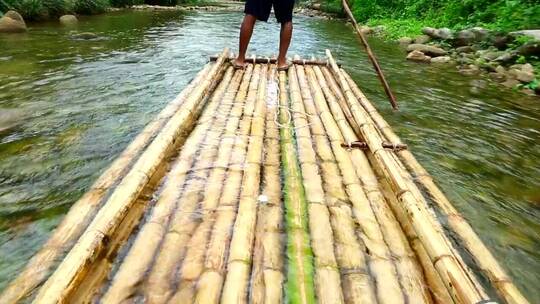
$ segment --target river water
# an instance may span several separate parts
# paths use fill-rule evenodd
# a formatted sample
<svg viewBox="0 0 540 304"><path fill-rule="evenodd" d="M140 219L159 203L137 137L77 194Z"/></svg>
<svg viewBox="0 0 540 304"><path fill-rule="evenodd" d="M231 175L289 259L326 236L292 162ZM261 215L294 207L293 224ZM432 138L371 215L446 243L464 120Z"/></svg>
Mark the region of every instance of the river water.
<svg viewBox="0 0 540 304"><path fill-rule="evenodd" d="M187 84L207 60L208 55L218 53L225 45L235 49L241 14L228 12L124 12L81 18L77 29L65 29L54 23L33 24L27 34L0 36L0 291L8 283L45 240L70 207L153 116ZM375 39L371 42L402 109L395 114L391 109L376 77L352 30L341 21L329 21L297 16L291 54L323 57L325 48L330 48L426 168L490 248L533 303L540 303L540 108L540 100L492 84L479 77L462 77L454 68L405 62L403 51L396 45ZM273 55L277 51L279 30L277 23L257 24L250 51L259 55ZM101 38L90 42L72 39L74 32L95 32Z"/></svg>

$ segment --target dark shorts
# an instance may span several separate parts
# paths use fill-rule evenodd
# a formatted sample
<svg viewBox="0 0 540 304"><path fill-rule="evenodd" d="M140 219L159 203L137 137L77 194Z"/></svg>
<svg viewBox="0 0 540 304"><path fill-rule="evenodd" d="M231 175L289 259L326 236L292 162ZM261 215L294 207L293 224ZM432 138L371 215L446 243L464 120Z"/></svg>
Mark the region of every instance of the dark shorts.
<svg viewBox="0 0 540 304"><path fill-rule="evenodd" d="M294 0L247 0L245 6L244 13L255 16L258 20L263 21L268 21L272 6L273 6L276 18L279 23L283 23L288 22L292 20L292 15L294 4Z"/></svg>

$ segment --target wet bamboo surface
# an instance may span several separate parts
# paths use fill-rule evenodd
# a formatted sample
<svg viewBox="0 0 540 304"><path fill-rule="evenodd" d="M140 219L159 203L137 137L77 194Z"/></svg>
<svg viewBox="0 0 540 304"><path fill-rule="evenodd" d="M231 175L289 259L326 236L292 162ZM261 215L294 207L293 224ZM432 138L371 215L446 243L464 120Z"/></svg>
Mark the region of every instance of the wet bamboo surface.
<svg viewBox="0 0 540 304"><path fill-rule="evenodd" d="M324 60L295 58L288 71L278 71L272 61L254 57L244 70L234 70L229 63L230 53L225 51L206 66L185 90L152 121L72 208L50 239L1 295L0 303L32 302L39 303L409 303L527 303L489 251L408 150L398 151L383 147L382 142L402 143L347 73L338 66L330 53ZM349 144L360 140L366 142L368 149L348 148ZM458 235L464 247L449 237L447 224Z"/></svg>

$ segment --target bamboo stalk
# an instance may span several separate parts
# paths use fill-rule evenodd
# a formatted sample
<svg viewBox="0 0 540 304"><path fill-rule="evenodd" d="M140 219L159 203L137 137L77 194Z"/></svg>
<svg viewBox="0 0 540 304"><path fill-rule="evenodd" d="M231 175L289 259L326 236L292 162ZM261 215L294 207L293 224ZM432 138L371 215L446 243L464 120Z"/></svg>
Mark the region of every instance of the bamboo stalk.
<svg viewBox="0 0 540 304"><path fill-rule="evenodd" d="M430 218L429 211L425 209L426 203L418 200L410 190L410 186L403 177L403 173L400 167L396 163L389 152L382 148L382 140L374 126L368 119L368 115L355 98L346 80L333 60L328 49L327 54L332 64L332 68L345 95L348 104L354 117L361 129L362 136L369 146L371 151L374 155L377 163L383 170L398 194L401 205L408 213L409 219L431 258L449 291L456 300L468 303L484 300L483 293L462 267L455 255L451 246L442 233Z"/></svg>
<svg viewBox="0 0 540 304"><path fill-rule="evenodd" d="M178 199L182 193L184 182L197 154L201 148L200 144L202 143L208 131L214 128L220 123L215 114L216 110L222 107L230 110L231 106L227 104L228 96L234 93L238 87L242 72L236 72L233 78L233 70L229 68L215 92L208 106L203 113L198 124L187 140L164 185L150 216L147 221L142 227L135 240L122 262L111 284L103 298L104 303L121 303L134 295L143 279L154 258L155 253L160 245L171 217L176 207ZM226 96L221 100L225 89L227 89Z"/></svg>
<svg viewBox="0 0 540 304"><path fill-rule="evenodd" d="M244 174L244 163L247 157L252 157L252 155L247 155L249 136L252 123L253 113L256 107L257 88L260 82L260 65L256 65L250 85L239 131L235 138L235 143L231 155L231 160L228 169L228 174L218 206L209 219L213 223L209 237L200 241L206 244L207 251L201 266L200 275L192 278L193 286L189 287L193 292L188 294L191 298L183 296L183 301L191 303L218 303L225 275L226 261L232 235L232 229L237 213L243 175L248 173L248 168ZM182 292L181 288L172 300L180 299ZM196 290L192 289L197 282Z"/></svg>
<svg viewBox="0 0 540 304"><path fill-rule="evenodd" d="M508 303L529 303L526 299L515 285L510 278L472 228L435 183L433 179L425 169L421 165L410 151L399 151L397 154L402 162L412 174L414 178L428 193L433 201L446 218L450 227L460 239L462 243L471 255L475 262L486 275L497 291L499 296ZM401 139L395 134L391 128L356 85L352 79L347 73L343 71L345 77L357 98L366 111L386 138L393 143L402 143Z"/></svg>
<svg viewBox="0 0 540 304"><path fill-rule="evenodd" d="M196 85L200 83L211 68L210 63L201 70L190 84L152 120L100 176L83 196L71 207L69 211L46 242L14 280L6 288L0 296L0 303L16 303L26 297L47 278L59 257L69 250L75 241L88 226L106 196L112 188L126 173L137 157L163 126L184 102Z"/></svg>
<svg viewBox="0 0 540 304"><path fill-rule="evenodd" d="M298 115L293 115L293 121L296 128L296 136L298 143L298 150L301 170L308 206L309 228L311 236L311 246L313 251L315 271L315 286L318 300L323 303L344 303L341 287L341 281L336 258L334 252L334 237L329 213L315 154L312 146L307 143L312 141L312 136L322 135L325 131L318 125L312 124L303 117ZM304 103L312 102L306 90L305 83L301 81L300 76L304 68L300 66L294 66L289 69L289 83L292 107L296 114L304 113ZM309 127L298 127L309 125ZM308 114L309 119L313 118Z"/></svg>
<svg viewBox="0 0 540 304"><path fill-rule="evenodd" d="M308 224L306 219L307 207L307 203L304 189L302 183L302 177L296 153L295 142L293 131L293 127L285 111L280 111L279 120L282 126L280 131L281 143L281 156L284 184L284 201L287 236L287 273L286 296L291 303L315 303L315 293L313 283L312 253L311 250L308 229ZM287 91L287 76L286 72L279 72L279 102L281 108L289 108L289 101Z"/></svg>
<svg viewBox="0 0 540 304"><path fill-rule="evenodd" d="M388 97L393 109L396 110L398 109L397 101L390 88L381 69L375 56L371 49L367 40L357 24L356 20L349 7L347 0L342 0L342 4L355 29L356 32L359 37L374 68L379 78Z"/></svg>
<svg viewBox="0 0 540 304"><path fill-rule="evenodd" d="M263 186L262 195L267 196L267 201L260 204L254 249L250 297L250 303L257 304L270 303L282 303L283 293L282 285L284 280L282 251L284 246L281 237L283 233L283 211L281 199L280 168L279 137L279 130L273 118L277 115L278 102L276 75L276 66L273 65L269 76L268 99L268 107L266 117L266 132L264 142L264 154Z"/></svg>
<svg viewBox="0 0 540 304"><path fill-rule="evenodd" d="M255 228L257 220L258 198L260 191L260 176L262 164L263 148L263 139L265 134L267 82L268 66L263 64L261 71L261 75L257 93L257 99L255 109L252 120L249 142L245 165L245 172L242 181L242 187L237 215L234 225L232 238L229 251L227 270L221 299L221 303L247 303L249 282L249 276L252 262L253 244Z"/></svg>
<svg viewBox="0 0 540 304"><path fill-rule="evenodd" d="M193 259L191 252L195 251L201 256L201 246L197 246L197 240L205 235L207 228L204 219L204 212L215 208L217 201L205 199L206 190L213 187L208 187L209 178L221 176L222 170L210 170L214 165L214 158L218 149L211 146L200 154L196 166L192 171L193 178L180 201L180 205L172 220L159 254L156 258L154 265L149 274L145 292L146 297L150 303L163 303L169 300L175 291L175 284L178 266L182 264L182 259L187 261L183 264L193 268L198 265ZM238 94L242 94L250 80L253 81L252 70L248 69L246 73ZM234 162L234 151L229 144L229 149L223 151L220 161L227 155L227 161ZM181 267L180 285L183 285L182 276L196 276L195 272L191 272ZM239 120L234 118L228 126L234 132L238 127ZM216 132L212 132L214 137L209 140L215 143L220 135ZM243 99L238 101L243 104ZM214 206L204 206L210 204ZM192 264L185 264L191 262Z"/></svg>
<svg viewBox="0 0 540 304"><path fill-rule="evenodd" d="M376 176L371 167L367 158L361 150L351 150L349 154L356 172L362 183L365 192L389 250L391 256L395 258L395 265L401 286L408 301L414 303L430 303L431 299L427 290L422 273L415 261L414 254L409 246L397 221L380 191ZM359 140L349 125L334 94L329 87L323 73L319 67L307 68L310 83L315 84L319 82L319 87L313 84L313 90L318 98L314 98L317 109L317 113L321 118L323 124L333 131L328 131L331 140L335 142L351 142Z"/></svg>
<svg viewBox="0 0 540 304"><path fill-rule="evenodd" d="M366 247L368 264L374 279L377 294L378 302L383 303L404 303L405 299L400 286L395 267L376 218L371 208L369 200L360 185L360 181L356 174L351 160L341 145L343 139L337 126L331 123L334 119L329 111L319 114L314 104L321 104L326 102L317 81L315 81L312 69L306 68L310 81L308 82L304 68L299 67L298 74L304 97L304 106L307 111L311 128L321 128L329 135L320 137L324 140L317 140L317 147L326 146L332 162L320 164L324 171L334 171L336 176L342 174L345 187L343 194L344 198L352 203L352 211L360 228L360 237ZM327 182L335 184L332 180L334 177ZM310 87L314 94L310 94ZM318 158L323 159L320 154ZM349 198L345 193L349 193Z"/></svg>
<svg viewBox="0 0 540 304"><path fill-rule="evenodd" d="M125 215L135 200L153 175L159 165L163 162L174 146L175 141L181 141L177 137L193 127L194 120L200 114L191 112L201 101L208 92L215 78L220 76L220 70L224 60L228 53L228 48L222 52L222 59L217 62L206 77L202 85L194 89L190 96L184 103L181 108L167 123L137 161L123 180L115 190L75 245L55 271L45 283L38 293L35 300L36 303L54 303L63 301L77 286L84 275L85 270L95 257L101 253L106 246L106 239Z"/></svg>
<svg viewBox="0 0 540 304"><path fill-rule="evenodd" d="M338 264L341 272L344 300L348 303L376 303L375 286L370 282L368 266L366 261L364 244L360 242L356 234L355 223L353 219L353 212L350 206L351 203L346 192L334 154L326 136L317 135L314 139L317 155L320 161L320 166L323 179L323 185L326 196L326 203L330 212L331 222L335 237L335 247ZM298 74L305 93L304 106L307 110L310 126L317 130L324 127L313 108L313 102L311 97L306 95L308 90L303 72L300 68Z"/></svg>

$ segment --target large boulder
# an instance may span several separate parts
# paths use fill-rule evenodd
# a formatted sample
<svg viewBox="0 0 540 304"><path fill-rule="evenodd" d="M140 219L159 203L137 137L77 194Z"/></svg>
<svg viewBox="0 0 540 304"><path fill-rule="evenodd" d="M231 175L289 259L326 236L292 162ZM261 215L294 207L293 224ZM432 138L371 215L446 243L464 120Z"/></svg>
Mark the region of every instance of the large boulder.
<svg viewBox="0 0 540 304"><path fill-rule="evenodd" d="M540 40L536 41L530 41L524 44L517 49L517 51L519 55L528 56L540 56Z"/></svg>
<svg viewBox="0 0 540 304"><path fill-rule="evenodd" d="M476 37L475 33L469 30L462 30L457 33L455 38L454 39L454 45L457 46L464 46L469 45L476 41Z"/></svg>
<svg viewBox="0 0 540 304"><path fill-rule="evenodd" d="M414 43L419 44L424 44L430 41L431 40L430 36L426 35L420 35L416 37L415 36Z"/></svg>
<svg viewBox="0 0 540 304"><path fill-rule="evenodd" d="M410 52L406 58L408 60L419 62L424 62L428 63L431 61L431 57L426 55L422 52L417 50L413 50L415 51Z"/></svg>
<svg viewBox="0 0 540 304"><path fill-rule="evenodd" d="M448 28L442 28L438 29L432 34L436 37L432 37L434 38L444 40L448 40L452 38L453 38L453 31Z"/></svg>
<svg viewBox="0 0 540 304"><path fill-rule="evenodd" d="M434 38L435 36L435 32L438 31L434 28L430 27L424 27L422 30L422 32L423 34Z"/></svg>
<svg viewBox="0 0 540 304"><path fill-rule="evenodd" d="M419 51L429 56L433 57L444 56L448 54L445 50L435 46L422 44L415 44L408 45L407 50L408 52L417 51Z"/></svg>
<svg viewBox="0 0 540 304"><path fill-rule="evenodd" d="M72 15L64 15L59 18L59 22L63 25L66 26L73 26L77 24L78 22L78 20L76 16Z"/></svg>
<svg viewBox="0 0 540 304"><path fill-rule="evenodd" d="M481 41L486 40L489 36L490 32L486 29L481 27L475 27L470 29L471 32L474 33L476 41Z"/></svg>
<svg viewBox="0 0 540 304"><path fill-rule="evenodd" d="M533 38L537 40L540 40L540 29L535 29L537 30L524 30L513 32L512 32L509 34L516 35L525 35Z"/></svg>
<svg viewBox="0 0 540 304"><path fill-rule="evenodd" d="M534 69L532 65L530 64L519 64L511 66L508 73L513 76L518 80L524 83L528 83L533 81L535 78Z"/></svg>
<svg viewBox="0 0 540 304"><path fill-rule="evenodd" d="M462 46L457 48L456 47L456 52L461 54L462 53L473 53L475 51L473 47L471 46Z"/></svg>
<svg viewBox="0 0 540 304"><path fill-rule="evenodd" d="M23 18L20 14L14 11L8 11L5 15L0 18L0 33L19 33L27 31L27 27Z"/></svg>

